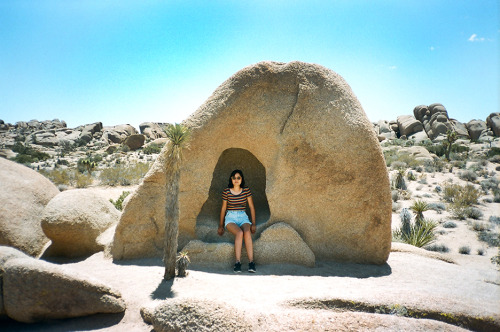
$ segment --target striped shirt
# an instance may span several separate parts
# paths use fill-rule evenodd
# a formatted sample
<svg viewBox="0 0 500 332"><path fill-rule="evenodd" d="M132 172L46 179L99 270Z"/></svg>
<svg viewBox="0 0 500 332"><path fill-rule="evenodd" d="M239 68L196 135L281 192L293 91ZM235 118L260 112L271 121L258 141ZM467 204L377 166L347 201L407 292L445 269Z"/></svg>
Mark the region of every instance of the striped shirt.
<svg viewBox="0 0 500 332"><path fill-rule="evenodd" d="M243 188L240 194L236 195L235 195L231 192L230 188L227 188L223 190L222 195L222 199L227 202L227 210L245 210L247 202L247 198L251 196L252 196L252 194L249 188Z"/></svg>

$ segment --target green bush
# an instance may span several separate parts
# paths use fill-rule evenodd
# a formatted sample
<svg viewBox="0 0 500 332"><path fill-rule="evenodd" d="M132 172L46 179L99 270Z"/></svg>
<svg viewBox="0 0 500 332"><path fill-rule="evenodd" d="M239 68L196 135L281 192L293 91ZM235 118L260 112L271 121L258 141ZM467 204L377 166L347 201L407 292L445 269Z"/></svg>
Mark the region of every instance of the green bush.
<svg viewBox="0 0 500 332"><path fill-rule="evenodd" d="M478 176L477 175L473 170L466 170L464 171L459 173L459 178L465 181L467 181L471 182L476 181Z"/></svg>
<svg viewBox="0 0 500 332"><path fill-rule="evenodd" d="M123 191L122 193L116 201L113 201L111 198L110 201L115 207L117 209L120 211L122 211L123 207L123 202L125 199L130 193L129 191Z"/></svg>
<svg viewBox="0 0 500 332"><path fill-rule="evenodd" d="M481 195L480 191L470 184L463 186L457 184L453 184L446 181L443 186L443 191L444 199L449 202L453 203L457 203L459 205L470 206L478 203L478 199L479 199Z"/></svg>
<svg viewBox="0 0 500 332"><path fill-rule="evenodd" d="M30 145L25 145L20 142L16 142L11 151L18 153L17 156L10 159L18 163L25 164L33 163L35 162L42 161L52 158L49 154L33 149Z"/></svg>
<svg viewBox="0 0 500 332"><path fill-rule="evenodd" d="M156 154L161 152L162 146L155 143L151 143L142 149L143 153L146 154L150 155L151 154Z"/></svg>
<svg viewBox="0 0 500 332"><path fill-rule="evenodd" d="M469 255L471 250L472 249L468 246L461 246L458 250L460 254L462 254Z"/></svg>
<svg viewBox="0 0 500 332"><path fill-rule="evenodd" d="M91 175L89 174L83 174L77 173L76 178L76 182L75 184L76 188L85 188L93 184L93 179Z"/></svg>
<svg viewBox="0 0 500 332"><path fill-rule="evenodd" d="M496 247L500 246L500 234L494 232L486 229L481 231L477 233L478 239L478 240L482 241L486 243L490 246L492 247Z"/></svg>
<svg viewBox="0 0 500 332"><path fill-rule="evenodd" d="M437 252L446 253L450 251L449 247L443 244L434 244L426 246L423 248L429 251L432 251Z"/></svg>
<svg viewBox="0 0 500 332"><path fill-rule="evenodd" d="M417 222L413 223L411 222L412 216L408 209L404 208L400 214L401 223L401 227L393 231L393 240L399 241L418 247L423 247L431 244L436 240L436 236L435 231L437 227L437 223L430 220L422 219Z"/></svg>

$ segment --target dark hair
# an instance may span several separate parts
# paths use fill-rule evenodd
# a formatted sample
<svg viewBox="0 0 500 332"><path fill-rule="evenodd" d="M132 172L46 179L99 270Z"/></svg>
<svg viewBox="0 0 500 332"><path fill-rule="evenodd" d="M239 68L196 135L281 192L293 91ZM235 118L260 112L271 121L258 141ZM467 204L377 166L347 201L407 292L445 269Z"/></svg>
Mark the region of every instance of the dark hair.
<svg viewBox="0 0 500 332"><path fill-rule="evenodd" d="M240 170L237 169L232 171L230 176L229 179L228 188L233 188L232 179L236 174L240 174L242 179L241 184L241 188L245 188L245 182L243 172Z"/></svg>

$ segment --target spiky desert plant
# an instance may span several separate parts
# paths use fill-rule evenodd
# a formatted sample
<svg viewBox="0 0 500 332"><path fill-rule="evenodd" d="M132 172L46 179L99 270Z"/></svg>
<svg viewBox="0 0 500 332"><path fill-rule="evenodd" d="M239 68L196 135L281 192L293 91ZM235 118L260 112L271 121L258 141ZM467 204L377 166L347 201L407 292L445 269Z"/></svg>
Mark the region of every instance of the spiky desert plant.
<svg viewBox="0 0 500 332"><path fill-rule="evenodd" d="M432 244L436 239L435 228L436 230L437 225L435 222L428 220L423 219L419 224L410 224L409 231L408 229L404 231L401 229L396 230L394 233L394 237L400 240L405 243L418 247L423 247L427 245Z"/></svg>
<svg viewBox="0 0 500 332"><path fill-rule="evenodd" d="M410 211L406 208L403 208L400 214L401 226L401 232L404 234L409 234L411 231L411 223L412 215Z"/></svg>
<svg viewBox="0 0 500 332"><path fill-rule="evenodd" d="M177 262L177 272L178 270L177 276L180 277L184 277L188 274L186 272L188 265L189 267L190 260L187 252L183 251L178 254L176 262Z"/></svg>
<svg viewBox="0 0 500 332"><path fill-rule="evenodd" d="M450 130L449 129L446 133L446 138L443 142L443 145L445 149L445 157L447 161L450 161L450 155L453 144L457 139L457 132Z"/></svg>
<svg viewBox="0 0 500 332"><path fill-rule="evenodd" d="M190 129L178 123L168 125L165 130L169 142L164 150L166 183L165 229L164 253L163 258L165 269L164 280L175 278L175 267L178 242L179 200L178 202L180 176L182 160L182 150L187 147L190 134Z"/></svg>
<svg viewBox="0 0 500 332"><path fill-rule="evenodd" d="M429 206L425 201L421 200L416 200L410 207L410 208L415 214L415 222L416 224L420 224L423 219L424 221L424 217L423 212L429 210Z"/></svg>

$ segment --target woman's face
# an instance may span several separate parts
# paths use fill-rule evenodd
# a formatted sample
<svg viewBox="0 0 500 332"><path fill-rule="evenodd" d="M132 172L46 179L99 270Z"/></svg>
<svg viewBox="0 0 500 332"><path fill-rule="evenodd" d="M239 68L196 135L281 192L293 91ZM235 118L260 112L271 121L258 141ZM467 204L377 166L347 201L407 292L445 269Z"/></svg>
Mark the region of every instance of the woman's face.
<svg viewBox="0 0 500 332"><path fill-rule="evenodd" d="M242 179L241 174L237 173L235 173L234 176L231 177L233 185L234 186L240 186L242 181Z"/></svg>

